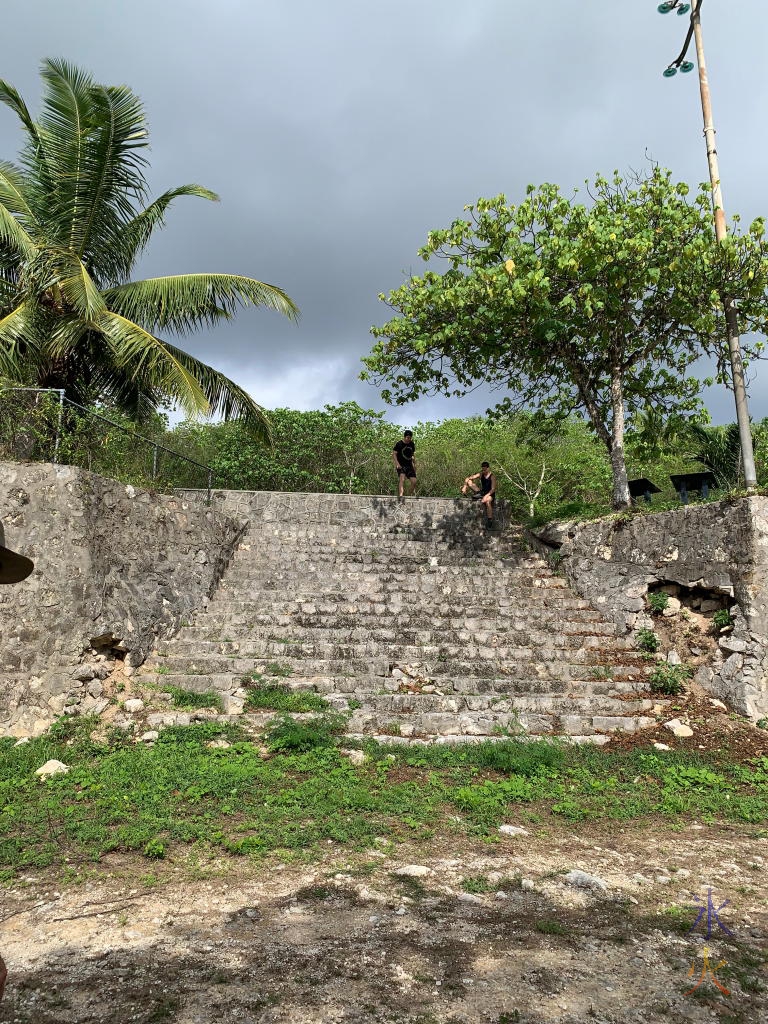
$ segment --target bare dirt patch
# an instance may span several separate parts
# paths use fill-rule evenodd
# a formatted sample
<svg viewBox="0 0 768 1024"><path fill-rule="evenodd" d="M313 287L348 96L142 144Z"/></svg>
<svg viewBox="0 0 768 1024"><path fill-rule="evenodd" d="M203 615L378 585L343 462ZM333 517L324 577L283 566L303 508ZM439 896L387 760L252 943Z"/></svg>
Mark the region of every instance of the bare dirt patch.
<svg viewBox="0 0 768 1024"><path fill-rule="evenodd" d="M0 947L11 972L0 1021L16 1024L173 1024L318 1022L404 1024L474 1024L622 1022L649 1024L689 1021L754 1022L767 1018L768 834L752 828L687 825L677 830L666 825L619 828L614 824L537 832L492 843L464 840L459 851L447 838L416 846L393 846L384 836L369 850L352 855L332 845L316 864L220 860L194 866L180 858L147 872L147 862L126 857L106 858L86 884L63 886L60 876L39 876L2 892ZM708 941L704 922L695 928L697 897L706 903L709 890L720 917L732 936L715 925ZM577 888L563 874L576 868L605 883L605 888ZM708 975L689 996L704 968L704 949L726 996ZM397 873L407 865L426 869L403 875Z"/></svg>

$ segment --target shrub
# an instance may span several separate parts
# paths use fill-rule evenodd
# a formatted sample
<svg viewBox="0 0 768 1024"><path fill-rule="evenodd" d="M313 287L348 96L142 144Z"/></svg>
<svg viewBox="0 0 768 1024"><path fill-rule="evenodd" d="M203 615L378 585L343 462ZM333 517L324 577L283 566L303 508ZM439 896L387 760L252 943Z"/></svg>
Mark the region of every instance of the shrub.
<svg viewBox="0 0 768 1024"><path fill-rule="evenodd" d="M665 662L656 666L650 677L651 692L672 696L676 696L681 693L684 687L684 683L690 678L692 671L687 665L672 665Z"/></svg>
<svg viewBox="0 0 768 1024"><path fill-rule="evenodd" d="M720 609L713 614L712 621L713 626L717 629L721 629L729 627L733 625L734 621L730 613L727 609Z"/></svg>
<svg viewBox="0 0 768 1024"><path fill-rule="evenodd" d="M663 591L656 592L650 593L647 596L648 605L655 614L660 614L668 607L669 601L669 595Z"/></svg>
<svg viewBox="0 0 768 1024"><path fill-rule="evenodd" d="M660 642L659 638L652 629L642 628L637 631L636 638L637 647L642 651L647 653L654 654L659 650Z"/></svg>

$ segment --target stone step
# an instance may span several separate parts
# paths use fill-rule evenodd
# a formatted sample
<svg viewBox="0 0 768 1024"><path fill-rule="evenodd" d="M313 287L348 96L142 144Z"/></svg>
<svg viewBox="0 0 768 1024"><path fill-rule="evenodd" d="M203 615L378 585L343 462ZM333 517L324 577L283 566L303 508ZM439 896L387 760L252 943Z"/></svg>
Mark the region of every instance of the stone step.
<svg viewBox="0 0 768 1024"><path fill-rule="evenodd" d="M564 587L561 577L538 575L521 575L494 572L490 574L468 572L460 574L441 575L432 567L425 567L404 579L394 574L369 572L352 574L339 565L334 570L288 578L274 573L259 579L247 574L240 580L228 574L222 582L220 592L232 592L244 595L282 590L286 593L314 594L327 593L384 594L388 595L458 593L487 594L492 597L513 595L524 601L566 599L583 600Z"/></svg>
<svg viewBox="0 0 768 1024"><path fill-rule="evenodd" d="M367 618L396 617L398 622L407 625L409 621L427 624L460 617L487 622L497 619L517 619L522 624L544 620L551 621L565 615L569 623L605 621L599 612L589 606L582 608L556 607L531 602L523 614L518 601L501 599L495 602L485 601L448 600L444 597L428 602L415 603L358 599L351 600L345 595L321 595L313 599L270 599L268 595L261 595L260 599L251 601L235 600L228 596L221 595L199 616L209 621L241 621L252 613L286 616L305 615L354 616L363 621Z"/></svg>
<svg viewBox="0 0 768 1024"><path fill-rule="evenodd" d="M353 713L357 719L366 714L408 716L417 714L446 713L455 714L489 712L495 715L511 715L527 712L554 714L560 716L585 715L606 715L617 716L632 715L651 711L657 702L651 699L619 700L614 697L593 695L582 697L561 694L533 693L516 693L508 697L484 695L383 694L375 695L359 692L354 696L363 705Z"/></svg>
<svg viewBox="0 0 768 1024"><path fill-rule="evenodd" d="M222 655L226 657L256 658L280 661L286 658L311 658L337 660L362 659L369 663L378 659L392 663L406 664L463 661L498 662L531 660L563 660L590 665L602 665L607 654L621 663L641 667L646 664L644 656L637 652L630 638L605 638L606 651L596 646L539 648L535 651L509 644L481 645L470 643L397 644L394 648L389 644L368 640L341 642L331 640L271 639L263 638L232 640L214 640L177 638L157 643L157 653L160 658L194 658Z"/></svg>
<svg viewBox="0 0 768 1024"><path fill-rule="evenodd" d="M518 676L472 677L446 677L433 684L444 695L450 693L491 694L519 694L548 692L573 693L585 696L596 694L607 696L631 693L641 690L645 684L642 678L634 680L603 680L536 676L522 674ZM354 675L350 674L330 675L298 673L289 677L272 676L264 678L263 682L293 689L311 689L323 694L336 693L344 695L377 692L397 692L402 681L374 675ZM148 669L138 677L143 682L162 689L174 687L198 693L211 691L231 692L244 684L244 678L249 673L177 673L173 672L155 673Z"/></svg>
<svg viewBox="0 0 768 1024"><path fill-rule="evenodd" d="M371 676L395 680L409 677L408 672L403 673L399 666L409 664L401 659L394 661L390 658L338 659L325 659L283 656L268 660L262 657L235 655L231 657L212 655L183 656L174 654L169 657L156 659L147 666L149 670L160 668L175 674L243 674L255 672L268 676L318 675L331 676ZM617 681L638 679L643 677L645 665L640 659L633 663L613 664L609 671L602 666L566 661L568 652L564 650L563 657L503 659L424 661L414 677L441 679L447 677L492 678L496 676L575 679L596 678L610 678Z"/></svg>
<svg viewBox="0 0 768 1024"><path fill-rule="evenodd" d="M395 641L402 636L405 642L412 637L416 643L424 633L424 642L428 642L432 635L441 634L448 640L453 638L470 640L481 635L510 635L525 646L534 637L539 644L554 633L562 637L616 636L616 625L599 619L576 621L565 620L554 623L541 622L541 638L536 638L535 628L517 619L486 616L477 619L463 616L360 614L302 613L290 614L268 611L254 611L250 613L230 616L213 614L198 618L194 628L211 638L233 639L237 636L258 636L260 630L281 628L293 636L309 630L322 630L338 633L347 630L370 635L379 634L381 638ZM379 628L382 622L388 625L384 628Z"/></svg>
<svg viewBox="0 0 768 1024"><path fill-rule="evenodd" d="M385 627L326 620L318 625L304 625L296 618L286 617L284 622L230 622L218 623L202 619L194 625L183 627L178 634L181 639L226 642L273 640L278 636L286 642L298 643L318 641L328 643L362 642L387 645L391 647L475 644L485 646L549 647L555 638L559 647L598 648L606 652L624 648L619 637L610 632L607 624L602 632L584 632L550 628L537 631L506 628L483 628L479 625L469 628L465 619L459 628Z"/></svg>
<svg viewBox="0 0 768 1024"><path fill-rule="evenodd" d="M444 737L523 738L564 736L582 738L620 731L633 732L654 724L656 719L643 715L606 715L585 713L556 716L526 712L515 714L479 714L433 713L392 716L388 722L381 721L381 716L374 713L356 712L347 724L349 733L360 737L398 734L411 739Z"/></svg>

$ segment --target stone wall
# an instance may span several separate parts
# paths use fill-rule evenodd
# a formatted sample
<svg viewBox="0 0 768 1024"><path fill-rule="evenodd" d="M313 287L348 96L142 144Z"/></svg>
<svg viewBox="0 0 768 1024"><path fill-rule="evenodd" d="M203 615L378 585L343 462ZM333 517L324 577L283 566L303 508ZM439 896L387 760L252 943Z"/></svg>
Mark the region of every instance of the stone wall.
<svg viewBox="0 0 768 1024"><path fill-rule="evenodd" d="M572 586L624 629L631 630L644 624L648 588L667 583L726 594L735 601L735 628L719 641L720 652L711 667L699 673L699 680L709 691L756 720L768 716L768 497L756 496L693 506L652 514L610 517L586 524L555 524L537 532L537 537L552 549L559 549L560 565Z"/></svg>
<svg viewBox="0 0 768 1024"><path fill-rule="evenodd" d="M90 647L117 650L130 666L140 664L159 638L171 635L185 618L208 601L246 526L240 519L207 507L201 497L165 496L127 486L69 466L0 463L0 512L8 546L34 559L35 572L22 584L0 587L0 733L23 734L40 728L58 714L84 684L77 667Z"/></svg>
<svg viewBox="0 0 768 1024"><path fill-rule="evenodd" d="M423 497L399 499L395 496L360 495L356 494L214 490L211 496L211 507L228 514L234 514L255 523L291 519L323 525L353 525L357 528L374 527L388 521L394 528L399 525L432 529L464 529L469 520L477 517L477 506L466 499ZM179 494L189 500L197 500L195 496L206 493L196 490L180 490Z"/></svg>

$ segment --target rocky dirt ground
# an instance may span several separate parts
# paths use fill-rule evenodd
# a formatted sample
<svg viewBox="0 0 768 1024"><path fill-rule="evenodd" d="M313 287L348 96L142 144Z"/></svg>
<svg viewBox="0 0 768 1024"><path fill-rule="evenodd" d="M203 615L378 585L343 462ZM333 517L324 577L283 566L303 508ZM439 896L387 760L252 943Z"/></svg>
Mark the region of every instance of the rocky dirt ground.
<svg viewBox="0 0 768 1024"><path fill-rule="evenodd" d="M9 966L9 982L0 1017L7 1024L173 1024L317 1022L403 1024L581 1024L585 1022L756 1022L768 1019L768 832L748 827L661 824L555 831L504 836L495 844L467 841L459 851L437 840L414 848L394 847L383 836L372 849L352 854L330 844L313 863L171 860L160 864L114 856L78 878L40 875L0 891L0 948ZM706 938L706 913L695 929L698 896L706 907L710 889L714 910L729 902L711 922L711 939Z"/></svg>

